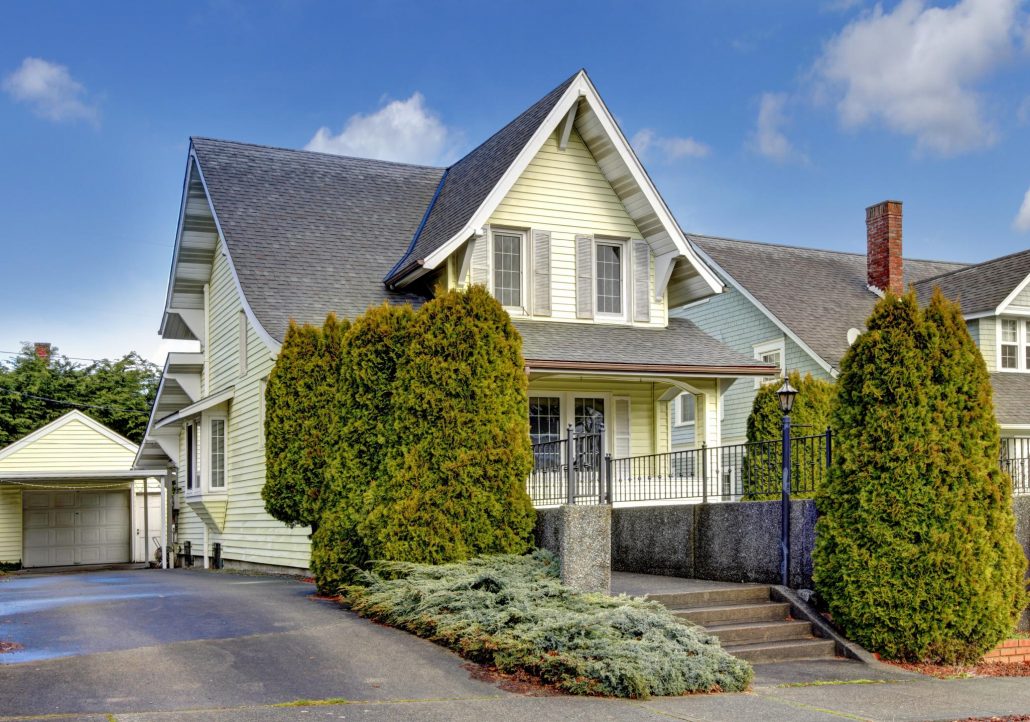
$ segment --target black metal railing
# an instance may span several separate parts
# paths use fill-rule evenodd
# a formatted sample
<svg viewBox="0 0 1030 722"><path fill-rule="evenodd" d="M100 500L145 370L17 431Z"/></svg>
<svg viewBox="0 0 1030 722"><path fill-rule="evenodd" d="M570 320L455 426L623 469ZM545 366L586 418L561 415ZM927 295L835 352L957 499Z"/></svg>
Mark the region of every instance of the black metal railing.
<svg viewBox="0 0 1030 722"><path fill-rule="evenodd" d="M533 444L534 468L526 488L535 505L618 503L661 501L701 501L779 500L782 486L782 441L776 440L712 447L703 444L700 448L658 454L613 458L605 454L604 431L580 433L569 427L564 438ZM828 428L824 433L791 437L791 490L793 496L810 496L826 478L833 456L833 434ZM1014 495L1030 494L1030 438L1002 438L999 466L1012 477Z"/></svg>
<svg viewBox="0 0 1030 722"><path fill-rule="evenodd" d="M1001 438L1001 444L1000 463L1002 470L1006 472L1012 477L1013 491L1014 495L1030 494L1030 438Z"/></svg>
<svg viewBox="0 0 1030 722"><path fill-rule="evenodd" d="M570 426L564 438L540 442L532 446L534 467L527 484L527 490L535 505L606 503L609 493L607 486L608 470L611 461L605 450L605 431L579 432Z"/></svg>

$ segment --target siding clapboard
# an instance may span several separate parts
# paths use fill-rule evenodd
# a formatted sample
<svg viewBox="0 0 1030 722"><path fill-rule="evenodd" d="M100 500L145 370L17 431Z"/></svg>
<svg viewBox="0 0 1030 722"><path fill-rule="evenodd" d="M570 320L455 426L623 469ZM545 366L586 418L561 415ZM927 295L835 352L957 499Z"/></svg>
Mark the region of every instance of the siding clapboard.
<svg viewBox="0 0 1030 722"><path fill-rule="evenodd" d="M41 471L72 471L129 469L136 453L76 419L73 419L13 453L0 461L0 469L6 470Z"/></svg>
<svg viewBox="0 0 1030 722"><path fill-rule="evenodd" d="M499 205L488 222L492 226L551 231L551 302L549 318L564 321L577 319L575 238L578 233L617 238L644 238L599 168L595 159L578 133L574 130L564 151L558 150L556 134L552 134ZM638 325L666 326L668 322L665 299L657 301L652 291L649 295L649 320ZM488 270L476 267L472 272L472 279L489 278ZM654 261L649 253L649 286L654 288ZM474 254L473 264L490 263L485 256ZM627 288L625 296L627 304L632 301L633 291ZM632 263L631 253L626 253L626 263Z"/></svg>
<svg viewBox="0 0 1030 722"><path fill-rule="evenodd" d="M22 489L0 485L0 563L15 563L20 561L22 557Z"/></svg>

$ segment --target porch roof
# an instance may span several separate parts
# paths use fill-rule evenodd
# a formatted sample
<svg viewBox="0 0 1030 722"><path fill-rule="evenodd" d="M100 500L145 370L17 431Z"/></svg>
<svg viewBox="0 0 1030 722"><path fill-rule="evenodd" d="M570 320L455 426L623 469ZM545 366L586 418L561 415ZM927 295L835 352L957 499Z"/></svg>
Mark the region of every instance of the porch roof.
<svg viewBox="0 0 1030 722"><path fill-rule="evenodd" d="M1022 373L1004 372L990 374L992 386L994 391L994 404L996 419L1000 425L1030 425L1030 375Z"/></svg>
<svg viewBox="0 0 1030 722"><path fill-rule="evenodd" d="M594 371L624 373L662 373L682 375L725 376L771 376L779 373L778 367L760 362L736 351L705 333L687 319L670 318L668 328L652 328L583 323L513 320L523 339L523 354L529 370L545 370Z"/></svg>

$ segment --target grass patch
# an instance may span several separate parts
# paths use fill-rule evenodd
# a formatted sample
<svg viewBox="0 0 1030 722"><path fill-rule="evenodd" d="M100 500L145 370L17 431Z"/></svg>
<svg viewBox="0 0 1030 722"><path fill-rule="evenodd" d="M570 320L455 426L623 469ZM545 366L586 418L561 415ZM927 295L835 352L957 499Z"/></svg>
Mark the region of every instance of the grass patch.
<svg viewBox="0 0 1030 722"><path fill-rule="evenodd" d="M884 680L862 679L856 679L852 680L819 680L808 682L784 683L776 686L779 688L793 688L816 687L829 686L852 685L864 685L887 684L897 683L901 680Z"/></svg>
<svg viewBox="0 0 1030 722"><path fill-rule="evenodd" d="M349 700L341 697L334 697L322 699L301 699L290 701L277 703L270 705L273 707L296 707L319 706L331 706L349 704Z"/></svg>
<svg viewBox="0 0 1030 722"><path fill-rule="evenodd" d="M452 649L467 659L490 665L507 674L525 673L568 693L636 698L746 689L754 675L749 665L723 651L717 640L698 627L681 624L660 604L630 597L576 593L559 583L556 559L549 552L539 551L527 556L504 555L481 557L468 562L433 566L402 563L379 563L373 572L363 572L360 583L342 588L344 601L358 614L408 631Z"/></svg>

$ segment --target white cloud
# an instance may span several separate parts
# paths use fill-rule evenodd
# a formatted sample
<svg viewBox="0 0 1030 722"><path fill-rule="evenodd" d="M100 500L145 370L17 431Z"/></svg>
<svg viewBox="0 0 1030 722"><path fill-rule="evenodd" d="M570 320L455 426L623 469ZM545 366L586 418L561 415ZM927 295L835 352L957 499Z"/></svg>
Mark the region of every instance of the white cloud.
<svg viewBox="0 0 1030 722"><path fill-rule="evenodd" d="M816 75L837 93L842 93L837 108L844 127L856 128L878 120L893 131L916 137L918 148L948 156L992 144L997 137L994 128L985 116L977 85L1012 54L1018 31L1017 0L963 0L947 8L927 6L924 0L903 0L889 13L879 5L849 24L828 42L815 68Z"/></svg>
<svg viewBox="0 0 1030 722"><path fill-rule="evenodd" d="M851 10L864 4L864 0L830 0L823 3L821 9L825 12L839 12L843 13Z"/></svg>
<svg viewBox="0 0 1030 722"><path fill-rule="evenodd" d="M639 154L644 155L653 149L663 154L668 159L680 159L685 157L700 158L707 157L711 152L711 148L706 144L689 137L659 136L652 129L644 128L635 134L631 140L631 144Z"/></svg>
<svg viewBox="0 0 1030 722"><path fill-rule="evenodd" d="M1017 120L1022 125L1030 124L1030 95L1028 95L1021 102L1017 109Z"/></svg>
<svg viewBox="0 0 1030 722"><path fill-rule="evenodd" d="M377 111L368 115L356 114L349 118L340 133L334 135L327 126L320 128L306 146L306 150L419 164L445 164L451 161L461 142L461 134L446 126L437 115L427 108L422 93L416 92L406 100L393 100Z"/></svg>
<svg viewBox="0 0 1030 722"><path fill-rule="evenodd" d="M788 99L787 93L774 93L766 92L761 96L755 130L752 135L751 142L753 149L762 156L781 163L793 160L802 161L806 160L805 156L797 150L784 133L782 127L789 122L785 110Z"/></svg>
<svg viewBox="0 0 1030 722"><path fill-rule="evenodd" d="M1013 222L1013 227L1017 230L1025 232L1030 232L1030 189L1027 190L1020 208Z"/></svg>
<svg viewBox="0 0 1030 722"><path fill-rule="evenodd" d="M95 104L89 103L86 88L72 77L67 67L38 58L27 57L17 69L5 77L2 84L2 89L16 101L29 105L38 116L54 121L65 121L84 120L95 124L99 122L99 111Z"/></svg>

